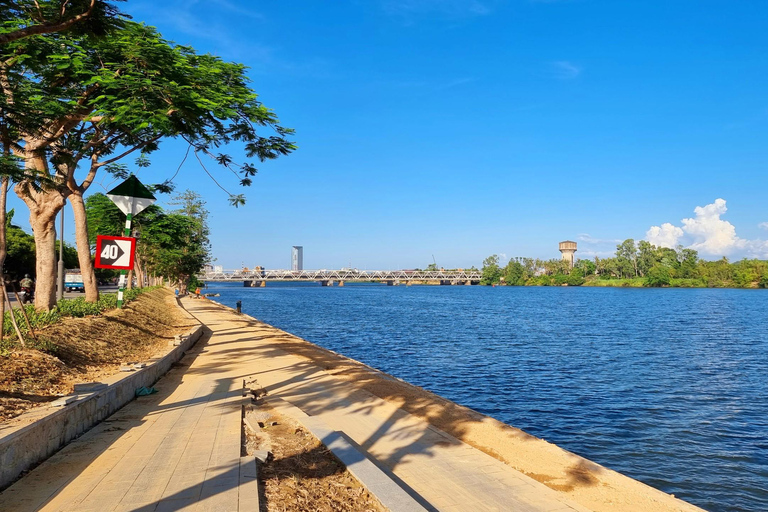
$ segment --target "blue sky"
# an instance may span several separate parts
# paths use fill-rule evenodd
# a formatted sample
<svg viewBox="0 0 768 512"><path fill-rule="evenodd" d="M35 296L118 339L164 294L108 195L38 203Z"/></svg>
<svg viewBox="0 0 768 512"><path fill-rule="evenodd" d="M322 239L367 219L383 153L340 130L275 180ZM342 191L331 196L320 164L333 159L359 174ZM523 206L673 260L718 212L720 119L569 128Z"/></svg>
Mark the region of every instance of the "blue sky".
<svg viewBox="0 0 768 512"><path fill-rule="evenodd" d="M768 188L768 30L768 3L762 0L376 0L263 2L240 0L130 0L122 7L136 19L158 27L165 37L249 66L254 88L287 126L295 128L298 152L261 165L245 206L234 210L197 165L188 160L178 178L178 189L190 188L207 196L215 258L226 268L244 266L289 267L291 245L304 245L305 268L410 268L427 266L434 259L445 268L479 266L487 255L558 257L557 242L568 238L579 242L579 257L611 254L617 241L631 238L696 247L705 258L755 256L768 258L766 195ZM184 146L168 140L139 177L150 184L171 176L183 157ZM222 173L224 186L237 193L239 185Z"/></svg>

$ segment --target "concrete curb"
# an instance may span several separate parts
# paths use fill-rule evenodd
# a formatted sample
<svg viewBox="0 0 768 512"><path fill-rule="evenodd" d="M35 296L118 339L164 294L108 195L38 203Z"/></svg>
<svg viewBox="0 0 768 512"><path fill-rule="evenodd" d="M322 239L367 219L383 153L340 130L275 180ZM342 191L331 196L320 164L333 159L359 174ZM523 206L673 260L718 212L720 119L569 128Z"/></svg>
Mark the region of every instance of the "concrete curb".
<svg viewBox="0 0 768 512"><path fill-rule="evenodd" d="M135 398L135 393L138 388L151 386L170 369L171 365L182 358L185 352L197 342L203 333L204 326L200 323L163 355L146 361L146 366L131 373L116 374L104 379L104 386L89 392L83 392L64 397L48 406L34 409L20 416L26 425L14 427L13 423L0 427L0 491L4 490L24 472L48 458L69 442L113 413Z"/></svg>
<svg viewBox="0 0 768 512"><path fill-rule="evenodd" d="M282 399L270 396L267 401L278 412L294 419L300 423L324 444L346 467L353 476L373 495L377 498L384 507L393 512L427 512L428 509L423 506L370 460L365 453L357 444L350 441L343 433L332 430L318 417L309 416L298 408Z"/></svg>

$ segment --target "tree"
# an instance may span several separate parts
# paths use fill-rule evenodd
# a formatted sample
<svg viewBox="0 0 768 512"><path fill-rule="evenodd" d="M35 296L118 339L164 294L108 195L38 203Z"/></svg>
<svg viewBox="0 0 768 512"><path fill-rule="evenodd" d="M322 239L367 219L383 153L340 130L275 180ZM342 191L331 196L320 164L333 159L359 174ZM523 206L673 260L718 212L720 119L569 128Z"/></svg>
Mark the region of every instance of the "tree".
<svg viewBox="0 0 768 512"><path fill-rule="evenodd" d="M486 258L483 262L481 284L486 285L495 284L499 283L502 276L502 271L499 265L499 256L495 254Z"/></svg>
<svg viewBox="0 0 768 512"><path fill-rule="evenodd" d="M142 282L145 276L155 276L169 279L183 289L187 279L199 272L210 257L206 224L201 228L201 219L207 218L208 212L204 209L201 197L190 190L177 197L187 204L195 204L195 210L188 210L195 215L176 212L166 213L158 205L151 205L134 217L133 227L138 238L136 250L136 265L137 281ZM97 235L121 234L126 217L104 194L94 194L86 200L90 231L89 236L94 244Z"/></svg>
<svg viewBox="0 0 768 512"><path fill-rule="evenodd" d="M587 276L596 274L597 268L597 264L591 260L585 259L580 259L576 261L574 268L581 270L583 276Z"/></svg>
<svg viewBox="0 0 768 512"><path fill-rule="evenodd" d="M698 277L698 271L697 267L698 263L698 254L695 250L678 246L677 251L677 260L679 263L679 269L678 273L680 278L693 278Z"/></svg>
<svg viewBox="0 0 768 512"><path fill-rule="evenodd" d="M669 286L671 279L669 268L660 264L655 264L648 272L645 282L645 286L654 287Z"/></svg>
<svg viewBox="0 0 768 512"><path fill-rule="evenodd" d="M637 277L638 273L637 250L633 239L628 239L617 246L616 255L618 267L621 277Z"/></svg>
<svg viewBox="0 0 768 512"><path fill-rule="evenodd" d="M574 268L570 274L567 278L566 283L570 286L581 286L585 281L583 271L579 268Z"/></svg>
<svg viewBox="0 0 768 512"><path fill-rule="evenodd" d="M144 249L144 256L148 271L164 277L177 284L180 290L184 291L189 278L198 273L209 259L209 255L205 246L205 240L198 237L199 232L198 225L193 218L185 215L175 214L164 215L159 216L152 222L142 228L141 238Z"/></svg>
<svg viewBox="0 0 768 512"><path fill-rule="evenodd" d="M238 175L240 185L249 186L257 170L253 163L237 164L228 155L212 153L220 146L235 141L243 143L248 157L263 161L291 153L296 146L285 138L294 132L281 126L273 112L264 106L250 88L243 65L225 62L211 55L198 55L190 47L176 46L163 39L153 28L127 21L111 37L102 39L58 34L35 38L35 45L7 49L25 55L20 65L29 80L40 85L40 128L20 134L23 143L16 150L36 179L23 180L15 186L15 191L28 207L38 250L37 273L42 285L36 297L36 307L47 309L53 305L55 267L52 256L55 216L68 198L71 202L75 216L78 251L89 301L97 297L87 238L87 223L83 196L101 167L106 167L135 152L147 155L156 150L161 138L179 137L188 142L195 157L210 175L200 156L207 157ZM78 183L75 174L81 162L88 162L85 176ZM244 204L244 196L225 191L233 205ZM256 130L262 127L273 129L275 135L261 136ZM54 185L44 188L36 187L37 180L47 180Z"/></svg>
<svg viewBox="0 0 768 512"><path fill-rule="evenodd" d="M86 200L85 205L87 218L88 236L88 241L92 252L96 246L97 236L101 235L112 236L121 236L124 232L125 220L125 216L115 204L106 195L99 193L90 195ZM141 212L134 220L136 221L144 212Z"/></svg>
<svg viewBox="0 0 768 512"><path fill-rule="evenodd" d="M511 259L508 263L504 270L504 281L507 285L516 286L521 286L525 284L526 276L526 271L524 266L520 262L515 259Z"/></svg>
<svg viewBox="0 0 768 512"><path fill-rule="evenodd" d="M656 258L656 246L645 240L640 240L637 245L638 247L638 269L641 276L645 276L650 269L658 262Z"/></svg>
<svg viewBox="0 0 768 512"><path fill-rule="evenodd" d="M7 194L11 181L15 179L34 179L19 168L18 155L14 155L12 151L23 152L23 148L18 143L22 133L35 133L50 113L45 107L38 113L41 81L25 77L24 69L19 70L20 64L31 53L11 44L17 41L33 38L37 35L68 30L84 34L102 35L122 23L119 12L111 2L102 0L7 0L0 3L0 60L0 267L3 267L7 255L6 220ZM3 298L5 291L4 277L0 274L0 319L4 316L5 302Z"/></svg>
<svg viewBox="0 0 768 512"><path fill-rule="evenodd" d="M119 12L112 2L101 0L10 0L0 3L0 20L8 20L0 26L0 46L22 39L38 35L64 31L70 29L97 34L102 34L120 23Z"/></svg>

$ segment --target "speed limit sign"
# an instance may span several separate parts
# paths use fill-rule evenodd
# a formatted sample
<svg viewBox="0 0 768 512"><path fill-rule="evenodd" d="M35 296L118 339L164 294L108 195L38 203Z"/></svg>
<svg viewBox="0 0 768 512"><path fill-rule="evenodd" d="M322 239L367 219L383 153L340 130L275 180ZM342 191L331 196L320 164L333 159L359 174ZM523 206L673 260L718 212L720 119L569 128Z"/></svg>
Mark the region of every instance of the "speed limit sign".
<svg viewBox="0 0 768 512"><path fill-rule="evenodd" d="M129 270L133 269L134 261L136 239L128 237L102 236L97 236L95 262L94 266L97 268L116 269Z"/></svg>

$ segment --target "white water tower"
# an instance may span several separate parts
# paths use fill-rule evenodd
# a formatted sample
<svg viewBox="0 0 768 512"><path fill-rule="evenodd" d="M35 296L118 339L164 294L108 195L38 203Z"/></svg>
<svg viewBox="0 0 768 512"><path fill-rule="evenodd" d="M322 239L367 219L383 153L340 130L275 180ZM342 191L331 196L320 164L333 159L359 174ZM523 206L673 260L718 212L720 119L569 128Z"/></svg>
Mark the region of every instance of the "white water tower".
<svg viewBox="0 0 768 512"><path fill-rule="evenodd" d="M562 259L568 261L571 269L573 268L575 263L575 253L577 250L577 243L572 241L567 241L567 240L559 243L559 249L562 254Z"/></svg>

